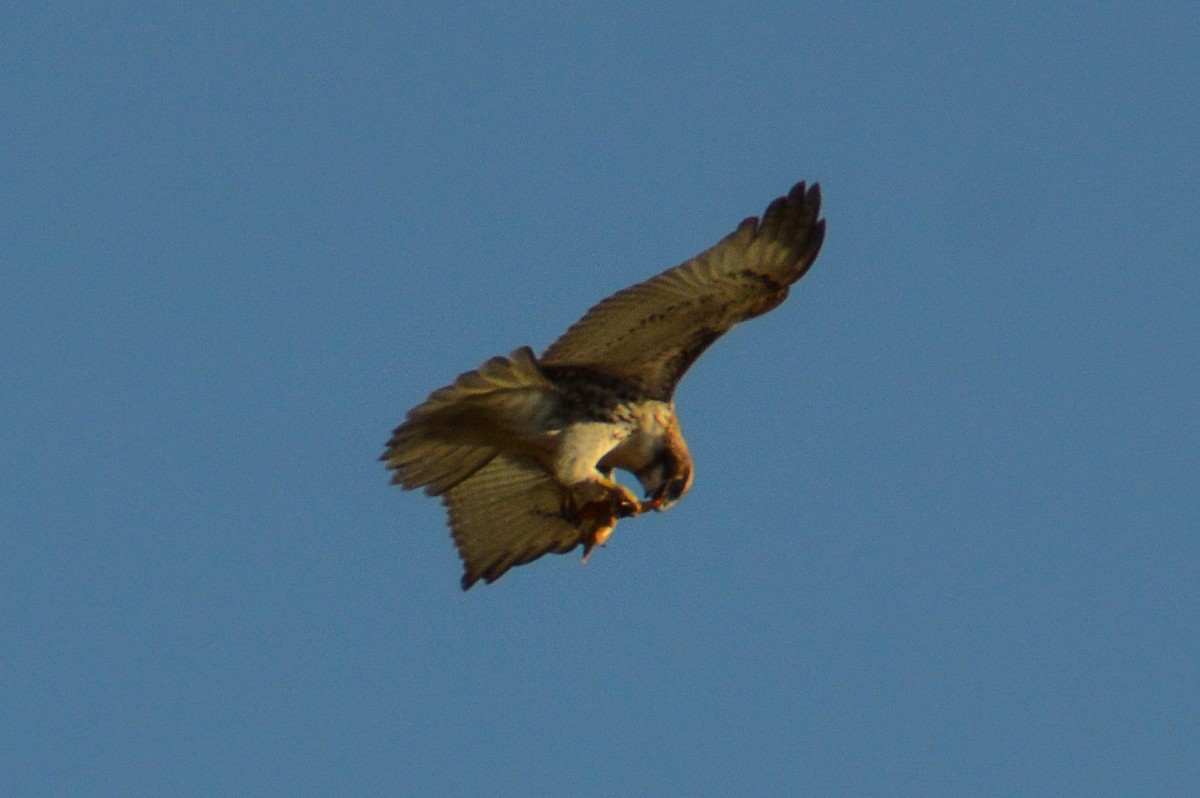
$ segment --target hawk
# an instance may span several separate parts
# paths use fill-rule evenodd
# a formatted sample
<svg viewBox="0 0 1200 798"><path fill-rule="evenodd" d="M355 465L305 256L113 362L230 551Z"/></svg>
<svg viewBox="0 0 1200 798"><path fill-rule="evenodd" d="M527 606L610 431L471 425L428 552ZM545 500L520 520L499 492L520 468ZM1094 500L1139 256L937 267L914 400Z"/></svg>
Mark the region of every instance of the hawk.
<svg viewBox="0 0 1200 798"><path fill-rule="evenodd" d="M528 346L492 359L430 395L395 430L381 459L393 473L392 483L441 497L464 569L461 584L465 591L481 579L491 584L511 568L550 553L566 553L582 545L585 562L595 546L605 543L619 519L669 509L689 491L693 477L692 460L681 432L672 396L680 379L699 355L734 325L777 308L815 260L823 242L826 222L819 217L820 187L802 182L769 204L761 218L749 217L716 245L684 263L615 294L595 305L538 358ZM614 468L631 472L644 490L644 501L613 478Z"/></svg>

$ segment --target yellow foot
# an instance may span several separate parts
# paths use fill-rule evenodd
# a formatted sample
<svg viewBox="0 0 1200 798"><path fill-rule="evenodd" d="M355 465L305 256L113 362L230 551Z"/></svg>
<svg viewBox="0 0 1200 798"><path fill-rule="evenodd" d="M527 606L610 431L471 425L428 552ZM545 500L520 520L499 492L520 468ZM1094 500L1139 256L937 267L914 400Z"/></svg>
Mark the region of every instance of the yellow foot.
<svg viewBox="0 0 1200 798"><path fill-rule="evenodd" d="M606 483L598 482L583 483L574 487L571 497L575 506L571 514L579 529L584 548L583 560L585 564L596 545L604 545L611 535L619 519L639 514L643 508L634 494L619 483L610 480Z"/></svg>
<svg viewBox="0 0 1200 798"><path fill-rule="evenodd" d="M641 513L643 508L639 500L628 488L610 479L603 479L577 483L571 487L571 499L578 515L582 515L589 507L594 514L602 512L599 506L607 506L616 518L630 517Z"/></svg>

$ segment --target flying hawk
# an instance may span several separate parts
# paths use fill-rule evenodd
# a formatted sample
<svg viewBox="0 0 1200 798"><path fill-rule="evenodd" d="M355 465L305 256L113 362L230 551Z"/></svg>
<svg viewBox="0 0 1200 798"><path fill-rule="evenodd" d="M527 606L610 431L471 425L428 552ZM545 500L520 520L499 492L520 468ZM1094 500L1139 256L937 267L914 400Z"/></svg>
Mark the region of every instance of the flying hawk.
<svg viewBox="0 0 1200 798"><path fill-rule="evenodd" d="M528 346L491 360L433 393L396 428L381 458L393 472L392 483L440 497L448 512L452 536L464 565L463 590L482 580L492 583L511 568L550 553L565 553L582 545L585 558L611 535L618 519L671 508L692 485L692 462L676 417L673 396L680 378L706 348L737 323L775 309L814 262L823 242L826 221L819 219L820 191L801 182L768 205L761 219L750 216L718 244L684 263L611 296L593 307L538 358ZM645 502L611 477L614 468L632 472L645 491Z"/></svg>

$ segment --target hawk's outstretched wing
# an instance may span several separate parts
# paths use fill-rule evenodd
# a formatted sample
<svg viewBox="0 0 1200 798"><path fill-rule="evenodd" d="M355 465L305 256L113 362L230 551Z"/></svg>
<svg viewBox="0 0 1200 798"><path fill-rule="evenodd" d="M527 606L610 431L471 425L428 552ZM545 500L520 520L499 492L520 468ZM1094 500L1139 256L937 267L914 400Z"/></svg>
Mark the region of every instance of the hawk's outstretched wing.
<svg viewBox="0 0 1200 798"><path fill-rule="evenodd" d="M522 346L506 357L494 357L475 370L462 374L450 385L433 392L426 401L411 410L404 423L395 429L381 458L393 472L392 482L408 489L423 487L429 495L440 495L484 466L500 451L519 448L518 441L540 435L547 417L553 410L555 388L539 368L531 349Z"/></svg>
<svg viewBox="0 0 1200 798"><path fill-rule="evenodd" d="M541 364L583 366L626 380L656 399L670 399L680 378L697 358L714 341L738 323L771 310L786 299L790 286L802 277L817 256L824 238L825 221L818 218L821 192L815 183L810 189L801 181L785 196L770 202L761 220L751 216L718 244L683 264L615 294L593 307L544 352Z"/></svg>
<svg viewBox="0 0 1200 798"><path fill-rule="evenodd" d="M607 537L616 519L573 519L563 510L569 496L565 488L535 463L500 454L469 477L447 490L441 498L448 510L452 536L464 565L463 590L468 589L481 578L490 584L512 567L530 562L548 553L567 553L582 544L587 551Z"/></svg>

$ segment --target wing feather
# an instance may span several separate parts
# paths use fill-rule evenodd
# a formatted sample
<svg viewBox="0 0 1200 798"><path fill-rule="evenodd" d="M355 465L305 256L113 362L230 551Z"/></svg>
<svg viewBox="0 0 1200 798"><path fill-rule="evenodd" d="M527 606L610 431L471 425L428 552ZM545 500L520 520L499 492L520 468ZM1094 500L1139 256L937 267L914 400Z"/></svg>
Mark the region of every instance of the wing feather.
<svg viewBox="0 0 1200 798"><path fill-rule="evenodd" d="M772 310L786 299L790 286L804 275L818 254L824 238L825 221L819 218L820 188L800 182L785 196L770 202L761 219L748 217L728 237L691 260L611 296L594 306L547 349L539 362L549 366L584 366L627 380L654 398L670 399L681 376L708 346L737 323Z"/></svg>
<svg viewBox="0 0 1200 798"><path fill-rule="evenodd" d="M484 466L500 450L528 445L542 434L545 417L553 412L556 396L554 387L538 367L532 351L523 346L506 357L491 358L478 369L462 374L450 385L434 391L427 400L410 411L404 423L395 429L381 458L394 472L392 482L408 489L424 487L427 494L439 495Z"/></svg>
<svg viewBox="0 0 1200 798"><path fill-rule="evenodd" d="M566 553L580 545L590 548L597 536L593 525L570 518L563 508L568 497L565 489L541 468L530 462L500 454L469 477L444 493L442 500L448 511L452 537L464 565L463 590L468 589L481 578L490 584L512 567L527 563L549 553Z"/></svg>

